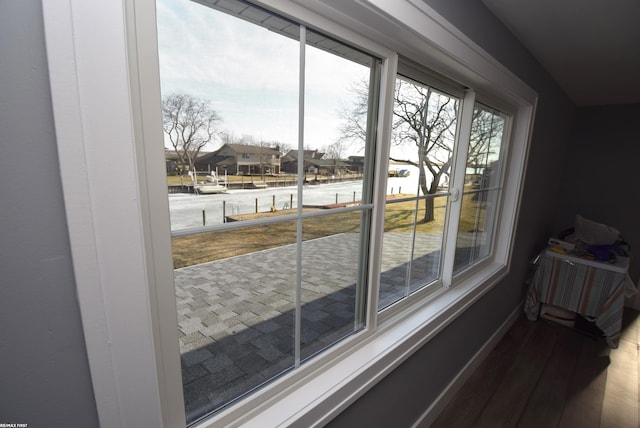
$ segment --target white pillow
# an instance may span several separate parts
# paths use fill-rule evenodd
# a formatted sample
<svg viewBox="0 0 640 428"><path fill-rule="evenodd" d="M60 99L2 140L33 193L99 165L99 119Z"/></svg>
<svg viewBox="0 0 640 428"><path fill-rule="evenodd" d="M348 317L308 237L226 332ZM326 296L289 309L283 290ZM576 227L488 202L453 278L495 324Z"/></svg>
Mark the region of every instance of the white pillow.
<svg viewBox="0 0 640 428"><path fill-rule="evenodd" d="M586 219L579 215L576 215L574 227L575 229L575 239L590 245L608 245L612 244L618 240L620 234L618 230L612 227Z"/></svg>

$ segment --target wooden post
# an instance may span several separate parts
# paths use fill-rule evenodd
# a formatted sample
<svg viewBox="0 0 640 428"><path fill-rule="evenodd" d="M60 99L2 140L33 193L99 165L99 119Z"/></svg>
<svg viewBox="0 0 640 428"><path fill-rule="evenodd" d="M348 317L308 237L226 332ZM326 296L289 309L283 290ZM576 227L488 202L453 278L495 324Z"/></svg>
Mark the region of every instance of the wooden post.
<svg viewBox="0 0 640 428"><path fill-rule="evenodd" d="M290 194L290 209L293 209L293 194Z"/></svg>
<svg viewBox="0 0 640 428"><path fill-rule="evenodd" d="M223 200L223 205L222 209L223 219L222 218L223 223L226 223L226 201Z"/></svg>
<svg viewBox="0 0 640 428"><path fill-rule="evenodd" d="M336 193L335 203L338 204L338 193Z"/></svg>
<svg viewBox="0 0 640 428"><path fill-rule="evenodd" d="M206 224L206 217L205 210L202 210L202 223L204 227Z"/></svg>
<svg viewBox="0 0 640 428"><path fill-rule="evenodd" d="M255 212L257 215L258 211L258 198L256 198L255 201Z"/></svg>

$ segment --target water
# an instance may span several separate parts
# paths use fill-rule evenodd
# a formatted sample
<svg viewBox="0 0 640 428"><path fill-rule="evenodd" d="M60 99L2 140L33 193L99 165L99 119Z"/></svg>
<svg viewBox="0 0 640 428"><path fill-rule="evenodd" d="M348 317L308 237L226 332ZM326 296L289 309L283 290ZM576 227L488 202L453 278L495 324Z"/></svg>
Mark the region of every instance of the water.
<svg viewBox="0 0 640 428"><path fill-rule="evenodd" d="M259 212L269 212L273 205L276 210L291 209L298 208L298 198L296 186L286 187L244 190L230 190L223 194L198 195L194 194L169 194L169 201L171 220L171 230L177 230L203 226L203 210L206 225L222 224L224 216L256 213L256 198ZM361 200L362 194L362 181L358 180L317 185L305 185L303 189L303 205L326 205L338 203L344 203ZM407 193L416 194L418 177L417 169L408 177L389 177L387 183L387 194Z"/></svg>

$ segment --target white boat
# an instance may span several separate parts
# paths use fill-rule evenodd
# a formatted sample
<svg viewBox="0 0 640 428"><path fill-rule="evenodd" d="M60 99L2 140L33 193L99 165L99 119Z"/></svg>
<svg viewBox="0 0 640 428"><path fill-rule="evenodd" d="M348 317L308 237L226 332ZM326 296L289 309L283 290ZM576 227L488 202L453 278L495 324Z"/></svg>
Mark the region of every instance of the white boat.
<svg viewBox="0 0 640 428"><path fill-rule="evenodd" d="M208 181L199 183L194 186L196 193L201 194L213 194L224 193L227 191L227 187L223 184L219 184L224 180L220 180L216 174L213 172L206 177Z"/></svg>
<svg viewBox="0 0 640 428"><path fill-rule="evenodd" d="M219 184L209 183L204 184L199 184L194 187L198 194L210 194L225 193L228 189L224 186Z"/></svg>

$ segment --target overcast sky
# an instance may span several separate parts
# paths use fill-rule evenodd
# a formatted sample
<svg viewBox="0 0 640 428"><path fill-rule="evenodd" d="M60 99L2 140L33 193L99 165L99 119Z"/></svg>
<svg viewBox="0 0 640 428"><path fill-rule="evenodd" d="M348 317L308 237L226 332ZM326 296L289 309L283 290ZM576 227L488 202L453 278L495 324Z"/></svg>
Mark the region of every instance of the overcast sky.
<svg viewBox="0 0 640 428"><path fill-rule="evenodd" d="M270 142L275 141L297 148L298 140L298 91L299 43L255 25L187 0L158 0L157 5L161 80L163 96L175 92L184 92L210 101L224 121L219 127L237 136L250 135L256 139ZM353 101L352 83L368 79L369 71L366 67L307 46L306 53L305 128L304 148L321 149L333 143L339 137L337 113L341 105L351 105ZM355 147L350 154L359 151Z"/></svg>

